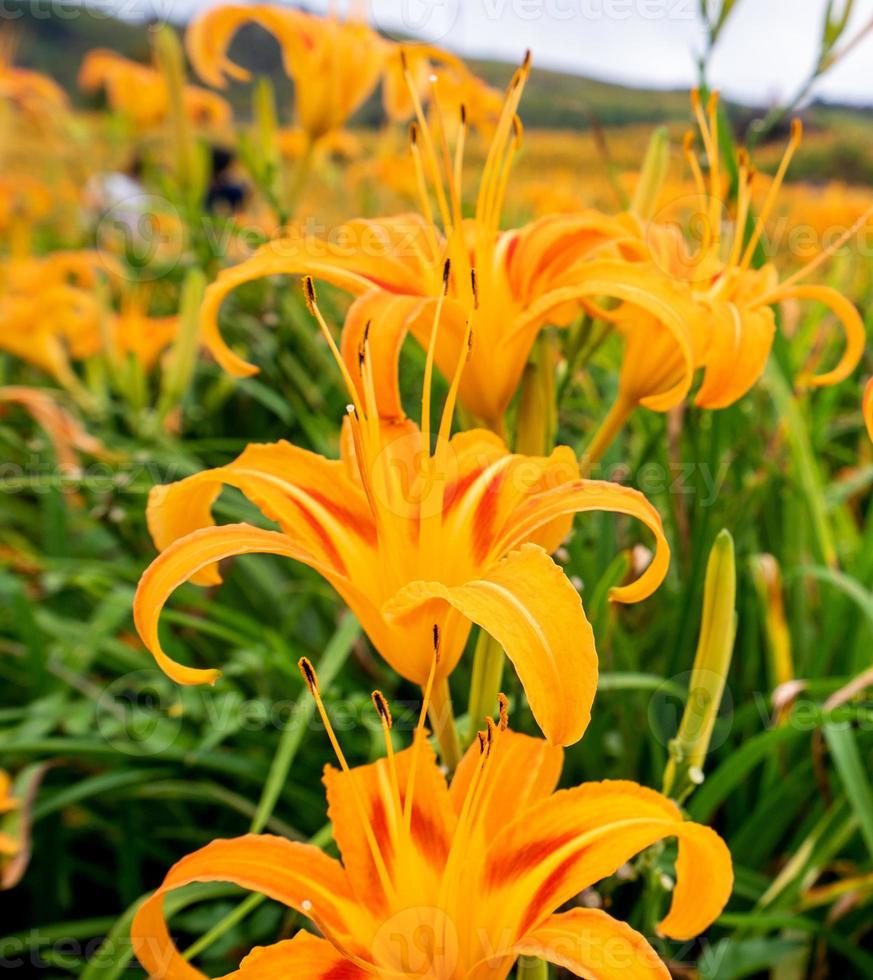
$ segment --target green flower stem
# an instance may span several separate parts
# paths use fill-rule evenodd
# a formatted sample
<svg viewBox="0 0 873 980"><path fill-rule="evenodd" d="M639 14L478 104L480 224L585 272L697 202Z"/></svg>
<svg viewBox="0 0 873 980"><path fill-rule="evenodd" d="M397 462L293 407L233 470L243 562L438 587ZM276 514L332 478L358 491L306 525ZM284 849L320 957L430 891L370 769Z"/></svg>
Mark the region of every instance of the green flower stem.
<svg viewBox="0 0 873 980"><path fill-rule="evenodd" d="M472 742L478 730L484 726L486 716L493 715L497 709L497 698L502 685L505 656L504 650L496 640L484 630L480 630L474 654L468 712L469 722L469 730L467 734L467 744Z"/></svg>

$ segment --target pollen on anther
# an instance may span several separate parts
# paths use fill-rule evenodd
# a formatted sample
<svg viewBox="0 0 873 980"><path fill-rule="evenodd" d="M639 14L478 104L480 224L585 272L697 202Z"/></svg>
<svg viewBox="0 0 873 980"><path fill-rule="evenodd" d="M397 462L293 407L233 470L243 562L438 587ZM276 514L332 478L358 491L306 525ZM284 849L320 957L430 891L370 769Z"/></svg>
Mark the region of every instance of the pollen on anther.
<svg viewBox="0 0 873 980"><path fill-rule="evenodd" d="M438 624L434 623L433 626L433 647L435 658L439 661L440 651L440 630Z"/></svg>
<svg viewBox="0 0 873 980"><path fill-rule="evenodd" d="M306 657L302 657L298 662L298 667L311 692L314 694L318 691L318 685L317 676L311 663Z"/></svg>
<svg viewBox="0 0 873 980"><path fill-rule="evenodd" d="M372 692L372 700L375 708L380 717L384 722L387 728L391 730L393 722L390 708L384 696L380 691L377 690Z"/></svg>
<svg viewBox="0 0 873 980"><path fill-rule="evenodd" d="M448 257L445 261L443 269L443 284L444 292L448 290L449 281L451 269L451 261Z"/></svg>
<svg viewBox="0 0 873 980"><path fill-rule="evenodd" d="M316 293L313 280L311 276L305 276L303 281L305 298L309 311L315 316L315 307L317 300Z"/></svg>
<svg viewBox="0 0 873 980"><path fill-rule="evenodd" d="M509 721L508 714L508 699L502 692L498 694L499 726L500 730L503 731L507 729Z"/></svg>

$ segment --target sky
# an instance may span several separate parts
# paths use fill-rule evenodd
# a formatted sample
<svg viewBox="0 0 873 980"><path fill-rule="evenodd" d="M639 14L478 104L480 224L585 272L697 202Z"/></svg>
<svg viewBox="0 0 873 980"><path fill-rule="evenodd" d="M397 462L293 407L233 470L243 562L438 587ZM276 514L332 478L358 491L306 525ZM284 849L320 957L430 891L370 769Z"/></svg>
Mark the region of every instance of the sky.
<svg viewBox="0 0 873 980"><path fill-rule="evenodd" d="M538 66L644 87L690 87L697 82L697 60L704 47L704 33L699 15L700 0L370 0L370 20L378 27L417 36L463 54L517 62L529 47ZM709 81L732 99L759 105L790 99L801 86L815 62L827 0L736 0L736 7L710 60ZM820 81L812 94L828 99L873 105L873 31ZM178 20L215 0L107 0L118 5L147 3ZM846 40L873 19L873 0L855 0ZM288 4L319 12L327 10L330 0ZM841 9L846 0L835 0L836 9ZM354 9L361 0L347 0Z"/></svg>

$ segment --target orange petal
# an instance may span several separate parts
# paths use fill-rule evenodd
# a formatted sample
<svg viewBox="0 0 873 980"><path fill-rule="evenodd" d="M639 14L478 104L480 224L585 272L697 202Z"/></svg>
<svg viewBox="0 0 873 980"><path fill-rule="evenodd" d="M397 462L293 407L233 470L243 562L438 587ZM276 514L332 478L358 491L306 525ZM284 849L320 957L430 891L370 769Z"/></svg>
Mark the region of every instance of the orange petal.
<svg viewBox="0 0 873 980"><path fill-rule="evenodd" d="M291 558L310 566L327 580L351 609L374 644L387 657L397 648L396 639L366 593L337 571L335 567L322 562L302 545L282 533L260 529L247 524L235 524L201 529L175 541L155 559L140 579L134 601L134 621L142 641L154 656L160 668L179 684L189 685L207 683L214 684L221 672L216 669L196 669L179 664L167 656L160 645L158 627L160 613L168 598L177 587L227 557L254 553L273 554Z"/></svg>
<svg viewBox="0 0 873 980"><path fill-rule="evenodd" d="M871 378L866 385L862 403L862 412L869 436L873 441L873 378Z"/></svg>
<svg viewBox="0 0 873 980"><path fill-rule="evenodd" d="M451 588L439 582L414 582L400 590L383 611L388 619L399 622L431 600L442 600L491 634L506 651L525 689L532 712L547 738L554 744L571 744L580 739L588 723L597 682L597 662L593 634L576 590L562 571L541 548L529 543L500 562L481 578Z"/></svg>
<svg viewBox="0 0 873 980"><path fill-rule="evenodd" d="M58 463L65 468L75 468L79 462L78 452L83 452L99 458L106 458L110 455L100 441L88 433L73 416L63 409L50 392L42 389L19 386L0 387L0 402L9 402L17 404L27 409L49 438L54 448Z"/></svg>
<svg viewBox="0 0 873 980"><path fill-rule="evenodd" d="M326 940L301 931L294 938L266 947L255 948L242 962L238 970L226 976L223 980L275 980L280 977L310 980L368 980L371 974L361 969L345 958Z"/></svg>
<svg viewBox="0 0 873 980"><path fill-rule="evenodd" d="M490 841L506 823L506 801L511 799L513 812L520 812L550 795L555 789L562 769L564 754L562 749L541 739L532 737L506 729L495 738L484 776L495 789L492 793L483 792L475 811L477 828L481 831L483 844ZM451 802L459 814L480 761L480 748L477 740L464 755L453 776L450 791Z"/></svg>
<svg viewBox="0 0 873 980"><path fill-rule="evenodd" d="M534 302L513 327L510 336L526 331L533 336L547 320L553 311L569 302L584 302L606 297L618 300L655 318L669 331L675 341L681 366L680 379L668 392L659 393L655 404L648 405L663 411L665 398L676 404L690 388L695 368L695 318L687 296L668 279L640 263L605 261L592 261L575 269L576 283L550 291Z"/></svg>
<svg viewBox="0 0 873 980"><path fill-rule="evenodd" d="M643 936L624 923L617 920L600 910L576 908L568 912L552 916L540 926L529 933L514 947L513 952L523 955L534 956L555 964L587 980L669 980L671 975L654 950Z"/></svg>
<svg viewBox="0 0 873 980"><path fill-rule="evenodd" d="M217 840L182 859L170 869L162 884L139 908L131 926L131 936L133 951L150 976L164 980L203 980L204 974L182 959L170 936L163 911L164 896L169 892L194 882L229 882L263 894L305 915L310 910L331 928L341 934L348 933L348 916L354 912L347 899L349 884L341 865L315 847L267 835L248 835L230 840Z"/></svg>
<svg viewBox="0 0 873 980"><path fill-rule="evenodd" d="M362 829L364 814L372 828L390 878L400 892L408 887L411 900L418 894L438 894L456 822L444 776L438 766L434 752L423 733L416 735L417 745L395 754L398 789L393 788L389 762L383 758L374 763L343 772L327 766L324 778L329 805L328 813L351 885L359 901L378 914L389 910L372 852ZM405 803L409 777L414 765L415 775L411 821L412 849L402 845L403 835L397 833L400 808Z"/></svg>
<svg viewBox="0 0 873 980"><path fill-rule="evenodd" d="M678 807L664 796L631 782L606 781L559 792L525 813L495 836L486 858L481 895L503 911L501 920L508 928L511 921L521 937L542 922L565 901L614 872L643 849L664 838L675 837L679 840L675 887L670 911L659 927L663 933L677 939L689 939L706 929L720 913L732 891L733 877L730 854L722 839L711 829L684 820Z"/></svg>
<svg viewBox="0 0 873 980"><path fill-rule="evenodd" d="M774 313L767 307L750 309L730 303L716 303L710 309L710 335L708 348L704 356L705 372L703 381L695 399L695 404L701 407L716 409L727 407L746 394L763 373L772 345L775 329Z"/></svg>
<svg viewBox="0 0 873 980"><path fill-rule="evenodd" d="M361 580L373 565L376 533L365 496L359 484L351 481L343 464L282 441L274 444L251 444L230 465L201 472L176 483L155 487L150 493L146 520L156 546L162 550L178 539L196 530L213 525L211 509L223 485L237 487L269 519L278 523L283 531L318 561L342 574ZM198 584L211 585L221 581L216 567L201 571L193 580Z"/></svg>
<svg viewBox="0 0 873 980"><path fill-rule="evenodd" d="M777 287L773 296L774 303L789 298L816 301L828 307L835 315L845 331L846 347L837 365L829 371L816 375L809 379L809 383L815 387L834 385L847 378L857 367L864 352L866 340L866 331L863 320L853 303L834 288L822 285L798 284L781 289Z"/></svg>
<svg viewBox="0 0 873 980"><path fill-rule="evenodd" d="M192 20L186 33L185 44L192 65L197 73L210 85L220 88L226 87L226 75L243 82L250 78L250 73L230 60L226 53L236 32L246 23L255 22L278 37L294 25L305 23L305 14L268 4L239 5L223 4L208 9Z"/></svg>
<svg viewBox="0 0 873 980"><path fill-rule="evenodd" d="M498 545L499 550L504 551L514 548L528 540L535 531L562 515L593 511L604 511L625 514L643 522L656 537L656 549L652 561L641 577L629 585L613 588L610 593L611 600L626 603L641 601L653 593L665 579L669 565L670 549L664 534L660 514L640 491L605 481L575 480L530 498L521 505L504 531Z"/></svg>
<svg viewBox="0 0 873 980"><path fill-rule="evenodd" d="M289 557L307 564L329 577L331 570L322 569L312 556L281 533L263 530L246 524L235 524L202 529L176 541L155 559L140 579L134 601L134 621L140 637L163 671L179 684L188 685L215 682L220 675L220 670L190 668L176 662L166 655L161 646L158 631L159 617L165 603L176 588L193 577L198 572L227 557L253 553L267 553Z"/></svg>
<svg viewBox="0 0 873 980"><path fill-rule="evenodd" d="M429 248L427 226L418 215L403 215L378 221L357 220L337 229L334 243L301 235L273 241L263 246L250 258L236 266L223 270L207 288L200 312L201 336L204 344L219 364L232 375L245 376L256 373L258 369L238 356L227 346L218 329L218 315L224 299L240 285L261 278L277 275L310 275L315 279L329 282L357 296L378 288L393 293L422 296L436 291L439 280L431 282L435 272L424 258Z"/></svg>
<svg viewBox="0 0 873 980"><path fill-rule="evenodd" d="M355 300L349 309L343 327L341 343L342 356L357 387L361 401L366 403L362 376L364 339L367 338L368 354L372 368L379 417L384 420L405 419L399 385L399 357L411 320L417 316L428 301L421 298L389 293L383 290L373 290Z"/></svg>

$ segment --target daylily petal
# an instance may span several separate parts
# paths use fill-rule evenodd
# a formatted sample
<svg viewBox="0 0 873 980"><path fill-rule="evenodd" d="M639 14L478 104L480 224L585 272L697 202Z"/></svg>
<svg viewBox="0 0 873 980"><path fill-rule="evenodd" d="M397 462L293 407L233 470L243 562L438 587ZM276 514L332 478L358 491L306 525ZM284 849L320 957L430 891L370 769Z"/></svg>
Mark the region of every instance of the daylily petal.
<svg viewBox="0 0 873 980"><path fill-rule="evenodd" d="M705 930L720 913L731 893L733 878L730 854L722 839L708 827L685 821L678 807L661 794L631 782L605 781L558 792L519 817L493 840L486 861L482 883L483 893L502 910L512 905L519 935L524 935L574 895L611 874L640 851L663 838L675 837L680 841L672 906L659 928L665 934L677 939L691 938Z"/></svg>
<svg viewBox="0 0 873 980"><path fill-rule="evenodd" d="M506 801L512 800L513 812L520 812L554 792L561 772L564 756L563 749L542 739L532 737L507 729L495 740L486 771L486 778L491 789L484 792L476 807L476 825L483 843L490 842L506 822ZM459 764L452 778L450 796L456 812L460 813L480 760L480 746L475 740Z"/></svg>
<svg viewBox="0 0 873 980"><path fill-rule="evenodd" d="M214 684L221 672L216 669L196 669L179 664L166 655L161 646L158 631L159 617L165 603L176 588L210 565L231 556L255 553L266 553L288 557L308 565L324 576L357 612L364 603L358 590L285 535L277 532L263 530L246 524L235 524L202 529L176 541L155 559L140 579L134 601L134 622L142 640L164 672L178 683L185 685L205 683ZM359 615L366 629L369 623Z"/></svg>
<svg viewBox="0 0 873 980"><path fill-rule="evenodd" d="M20 386L0 386L0 402L16 403L29 411L35 420L43 429L53 445L59 464L65 468L75 468L79 462L78 453L83 452L99 458L106 458L109 453L100 441L85 431L76 419L61 407L50 392L43 389Z"/></svg>
<svg viewBox="0 0 873 980"><path fill-rule="evenodd" d="M357 914L348 899L349 883L342 866L315 847L268 835L248 835L230 840L217 840L180 860L171 868L160 887L139 907L131 927L131 936L134 953L151 977L167 980L202 980L203 974L184 960L171 939L163 911L164 896L169 892L194 882L229 882L263 894L305 915L311 910L331 928L342 934L349 933L348 916Z"/></svg>
<svg viewBox="0 0 873 980"><path fill-rule="evenodd" d="M224 484L238 488L270 519L278 523L285 534L297 542L318 561L342 574L363 573L372 566L376 534L364 494L360 486L349 479L343 463L330 460L281 440L274 444L250 444L236 460L226 466L204 471L177 482L156 487L150 492L146 515L150 532L157 547L162 550L178 539L196 530L214 525L211 509ZM214 565L200 573L193 579L197 584L212 585L222 581Z"/></svg>
<svg viewBox="0 0 873 980"><path fill-rule="evenodd" d="M515 667L527 695L533 714L547 738L554 744L571 744L580 739L588 723L597 681L597 663L593 633L576 590L560 568L540 547L529 543L507 557L479 579L452 587L436 582L414 582L402 589L383 610L387 619L399 622L429 601L442 600L491 634L500 644Z"/></svg>
<svg viewBox="0 0 873 980"><path fill-rule="evenodd" d="M411 321L428 301L420 297L393 294L382 290L374 290L357 298L349 309L344 322L341 341L342 355L363 403L365 399L363 376L363 345L366 337L369 359L373 374L373 383L380 420L405 419L399 386L399 357Z"/></svg>
<svg viewBox="0 0 873 980"><path fill-rule="evenodd" d="M329 942L301 930L294 938L266 947L256 947L242 962L239 969L226 976L222 980L275 980L279 978L304 978L308 980L367 980L371 975L342 956Z"/></svg>
<svg viewBox="0 0 873 980"><path fill-rule="evenodd" d="M683 366L682 381L674 388L687 392L691 384L695 367L693 331L687 299L668 279L645 266L606 261L594 261L580 269L577 282L573 285L554 289L531 304L514 326L512 333L536 330L546 321L553 310L570 301L582 302L605 297L621 301L652 316L672 334Z"/></svg>
<svg viewBox="0 0 873 980"><path fill-rule="evenodd" d="M626 603L641 601L653 593L663 581L668 571L670 552L659 513L641 492L606 481L575 480L531 497L519 507L506 527L495 549L505 552L529 540L534 532L562 515L593 511L604 511L625 514L643 522L656 537L656 550L650 565L638 579L629 585L613 588L610 593L611 600Z"/></svg>
<svg viewBox="0 0 873 980"><path fill-rule="evenodd" d="M599 910L577 908L565 913L552 916L540 926L526 935L512 950L521 955L535 956L562 967L587 980L669 980L670 973L646 939L630 927Z"/></svg>
<svg viewBox="0 0 873 980"><path fill-rule="evenodd" d="M439 276L433 281L435 270L427 258L432 248L429 227L418 214L406 214L376 221L358 220L344 225L337 231L335 243L302 235L275 240L261 247L246 261L221 271L215 281L207 287L200 312L201 338L220 366L233 375L244 376L256 373L258 369L238 356L227 346L218 329L218 314L224 299L240 285L257 279L275 275L310 275L315 279L329 282L357 296L378 288L392 293L423 296L434 295L439 287Z"/></svg>
<svg viewBox="0 0 873 980"><path fill-rule="evenodd" d="M389 875L401 897L406 891L411 905L417 895L437 893L450 848L455 821L445 778L437 764L435 754L422 732L417 738L418 745L395 754L397 787L393 783L390 765L386 759L345 772L327 766L324 777L329 805L328 813L351 885L359 901L376 913L387 908L385 895L369 844L363 830L362 821L366 818L373 832ZM401 847L397 830L413 767L415 771L411 820L412 849Z"/></svg>
<svg viewBox="0 0 873 980"><path fill-rule="evenodd" d="M857 367L864 352L866 341L866 331L863 320L854 304L834 288L822 285L804 284L797 284L785 287L776 287L773 302L791 298L802 300L810 300L821 303L830 309L835 315L844 329L846 338L846 347L837 365L832 369L809 379L810 384L817 387L837 384L849 376Z"/></svg>
<svg viewBox="0 0 873 980"><path fill-rule="evenodd" d="M732 303L715 303L710 309L710 324L709 345L704 355L705 370L703 382L695 398L695 405L711 409L723 408L732 404L745 394L762 375L771 349L776 327L774 313L767 307L752 308L740 307Z"/></svg>
<svg viewBox="0 0 873 980"><path fill-rule="evenodd" d="M873 377L867 383L864 393L862 404L862 412L869 436L873 441Z"/></svg>
<svg viewBox="0 0 873 980"><path fill-rule="evenodd" d="M256 23L276 36L286 35L292 26L302 27L305 22L305 16L302 12L282 9L270 4L236 5L224 4L208 9L192 20L186 32L185 43L192 66L204 81L216 88L225 88L227 84L225 74L241 82L250 79L250 73L230 60L226 53L236 32L246 23Z"/></svg>
<svg viewBox="0 0 873 980"><path fill-rule="evenodd" d="M449 448L451 461L458 464L457 478L447 489L443 528L446 535L471 542L468 558L478 567L502 556L524 541L532 541L551 553L558 547L572 526L572 515L568 512L543 521L526 537L508 545L504 543L508 528L514 525L520 512L526 513L528 504L543 493L579 478L579 468L575 455L569 447L559 445L547 458L509 454L502 442L486 430L470 430L452 438Z"/></svg>

